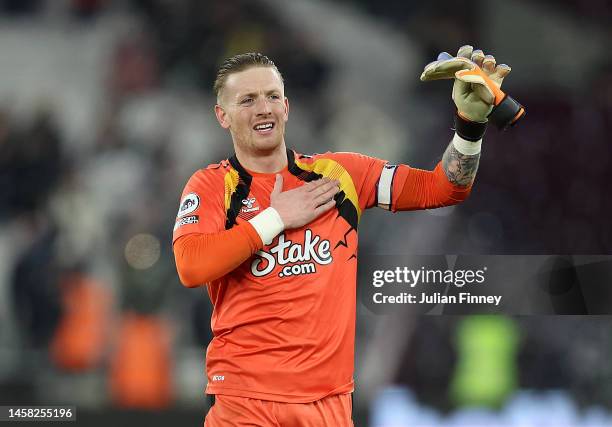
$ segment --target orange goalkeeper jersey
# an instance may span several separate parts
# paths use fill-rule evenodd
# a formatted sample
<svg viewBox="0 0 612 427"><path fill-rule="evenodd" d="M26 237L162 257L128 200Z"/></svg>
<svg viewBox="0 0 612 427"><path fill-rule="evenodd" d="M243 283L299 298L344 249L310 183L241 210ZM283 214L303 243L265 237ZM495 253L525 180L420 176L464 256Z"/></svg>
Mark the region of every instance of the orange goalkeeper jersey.
<svg viewBox="0 0 612 427"><path fill-rule="evenodd" d="M351 392L353 388L357 256L357 229L362 212L376 205L393 210L400 193L410 202L402 208L413 209L455 203L466 196L470 189L458 189L448 182L438 166L436 172L421 171L449 190L443 196L448 201L428 200L428 193L420 191L419 174L409 181L416 188L394 185L398 175L407 174L411 168L401 169L382 160L352 153L328 153L311 156L301 155L287 150L288 166L283 172L283 192L323 177L340 181L340 192L335 196L336 207L302 228L283 231L268 245L225 275L207 284L208 293L214 306L211 322L214 337L208 347L206 361L209 394L221 394L294 403L311 402L329 395ZM209 235L240 226L269 206L269 197L275 182L275 174L256 173L245 170L235 157L198 171L189 180L184 190L174 231L173 241L194 233Z"/></svg>

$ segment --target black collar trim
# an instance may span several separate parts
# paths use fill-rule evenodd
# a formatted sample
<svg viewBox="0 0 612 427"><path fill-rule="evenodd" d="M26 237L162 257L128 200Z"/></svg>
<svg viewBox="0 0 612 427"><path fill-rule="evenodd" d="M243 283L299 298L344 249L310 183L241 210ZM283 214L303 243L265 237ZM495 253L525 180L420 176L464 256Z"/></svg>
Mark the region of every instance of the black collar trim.
<svg viewBox="0 0 612 427"><path fill-rule="evenodd" d="M237 158L235 152L228 160L233 168L238 172L240 176L244 178L248 177L249 182L252 177L244 167L240 163ZM297 170L301 172L301 169L297 168L295 164L295 154L293 150L287 148L286 152L287 156L287 166L289 171L293 173Z"/></svg>

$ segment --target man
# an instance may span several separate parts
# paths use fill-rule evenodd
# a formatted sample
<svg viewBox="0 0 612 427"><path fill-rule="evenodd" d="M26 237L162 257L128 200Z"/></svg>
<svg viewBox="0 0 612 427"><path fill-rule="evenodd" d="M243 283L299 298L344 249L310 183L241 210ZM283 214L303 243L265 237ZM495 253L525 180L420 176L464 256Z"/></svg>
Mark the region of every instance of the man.
<svg viewBox="0 0 612 427"><path fill-rule="evenodd" d="M219 124L231 134L236 155L194 173L184 190L174 231L174 250L179 277L186 287L206 286L214 308L211 322L214 336L207 350L207 393L217 397L205 420L205 426L351 426L356 299L357 227L363 210L376 206L392 211L433 208L458 203L468 196L477 170L482 136L494 103L500 104L499 87L510 67L495 65L494 58L465 46L456 58L446 55L427 67L422 79L455 78L454 98L457 105L456 134L433 172L420 170L353 153L329 153L307 156L287 149L283 135L290 110L281 74L270 59L254 52L228 58L219 70L214 88L218 100L214 110Z"/></svg>

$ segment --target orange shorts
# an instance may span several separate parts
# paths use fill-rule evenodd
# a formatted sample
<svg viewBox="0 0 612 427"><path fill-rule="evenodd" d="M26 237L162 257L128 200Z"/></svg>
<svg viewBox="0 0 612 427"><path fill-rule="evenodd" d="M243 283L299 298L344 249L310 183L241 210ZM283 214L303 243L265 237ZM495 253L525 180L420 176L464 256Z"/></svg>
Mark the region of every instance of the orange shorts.
<svg viewBox="0 0 612 427"><path fill-rule="evenodd" d="M232 427L236 426L267 427L353 427L352 416L352 394L341 394L331 396L309 403L286 403L223 395L216 395L214 404L209 411L204 422L204 427Z"/></svg>

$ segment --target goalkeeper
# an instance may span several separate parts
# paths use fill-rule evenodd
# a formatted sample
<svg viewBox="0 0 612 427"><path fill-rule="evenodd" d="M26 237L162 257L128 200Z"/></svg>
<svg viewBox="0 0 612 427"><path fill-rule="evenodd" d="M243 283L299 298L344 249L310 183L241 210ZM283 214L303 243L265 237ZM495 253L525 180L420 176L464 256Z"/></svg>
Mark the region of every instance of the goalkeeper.
<svg viewBox="0 0 612 427"><path fill-rule="evenodd" d="M214 306L211 322L214 337L208 346L206 359L207 393L215 396L215 403L206 416L205 426L352 426L352 404L356 300L357 230L363 210L376 206L391 211L434 208L458 203L468 196L478 168L482 138L489 121L502 129L514 123L525 113L522 107L499 89L511 68L496 64L494 58L464 45L456 57L443 53L423 70L422 80L453 79L453 98L456 105L455 134L434 171L421 170L354 153L301 154L286 147L284 133L290 110L281 74L273 62L263 54L247 53L228 58L218 71L214 87L217 98L215 113L220 126L230 132L235 155L194 173L184 188L173 233L173 246L179 278L186 287L205 286Z"/></svg>

